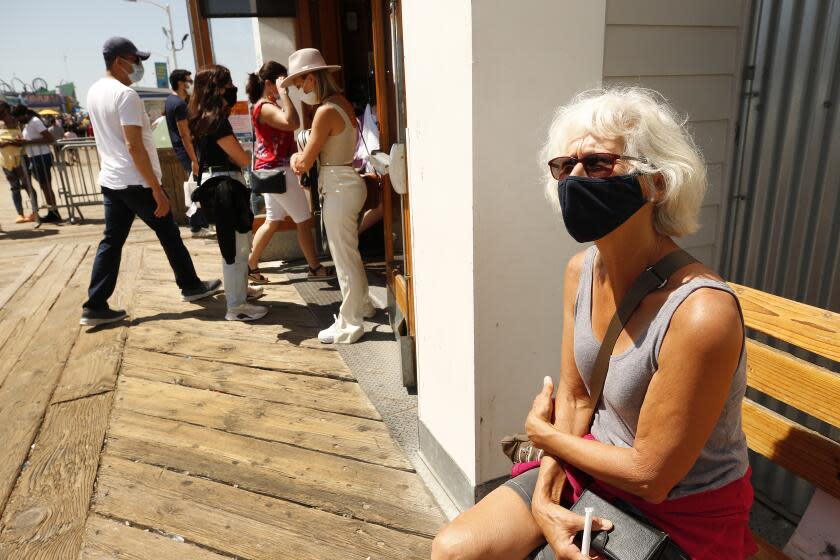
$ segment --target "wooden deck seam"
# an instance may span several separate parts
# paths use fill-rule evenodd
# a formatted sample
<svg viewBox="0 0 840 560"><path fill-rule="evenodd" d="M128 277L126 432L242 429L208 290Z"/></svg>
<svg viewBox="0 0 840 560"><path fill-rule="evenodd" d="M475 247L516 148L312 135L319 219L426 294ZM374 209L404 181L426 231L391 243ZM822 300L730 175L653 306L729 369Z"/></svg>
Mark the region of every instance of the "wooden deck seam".
<svg viewBox="0 0 840 560"><path fill-rule="evenodd" d="M390 525L374 520L363 518L346 511L341 511L313 505L309 503L295 500L249 487L247 484L232 484L226 481L188 471L184 471L164 464L136 459L129 459L119 455L110 455L118 458L159 468L171 472L204 480L242 490L271 499L275 499L332 515L340 516L344 518L351 519L367 524L376 525L386 529L400 532L409 535L432 539L436 535Z"/></svg>
<svg viewBox="0 0 840 560"><path fill-rule="evenodd" d="M184 420L172 420L174 419L154 415L131 409L123 409L130 411L132 414L176 422L205 429L213 430L235 436L257 440L274 444L280 444L308 451L336 457L361 463L370 464L403 472L416 473L415 468L402 468L366 460L351 456L339 454L312 448L284 441L273 440L257 436L235 432ZM404 450L395 442L396 449L405 455Z"/></svg>
<svg viewBox="0 0 840 560"><path fill-rule="evenodd" d="M373 418L366 416L344 412L337 411L329 408L323 408L281 401L262 399L258 399L264 402L284 406L300 408L344 416L357 419L373 421L383 423L383 418ZM155 382L200 390L240 398L256 398L251 396L210 388L200 387L194 387L188 384L170 382L165 380L160 379ZM128 377L137 379L148 380L148 378L133 373L120 371L120 377ZM356 381L344 378L336 381L357 383ZM281 372L284 373L300 374L292 372ZM266 371L279 371L277 370L263 370ZM324 377L322 376L309 376L312 377Z"/></svg>
<svg viewBox="0 0 840 560"><path fill-rule="evenodd" d="M315 372L301 369L260 367L260 366L222 359L214 360L215 361L232 365L240 365L260 370L302 375L313 377L317 377L349 382L358 383L358 380L354 377L344 377L332 374ZM163 351L151 349L139 346L132 346L132 348L137 348L171 356L193 359L192 355L169 351ZM131 347L130 337L126 344ZM196 358L208 361L204 358Z"/></svg>
<svg viewBox="0 0 840 560"><path fill-rule="evenodd" d="M116 389L106 389L98 392L87 394L72 398L63 400L54 401L49 403L49 408L56 405L69 403L74 402L93 397L105 394L114 392Z"/></svg>
<svg viewBox="0 0 840 560"><path fill-rule="evenodd" d="M91 510L90 515L95 515L102 518L122 524L128 524L127 526L159 535L170 539L174 534L165 532L154 527L135 522L129 519L125 519L98 511ZM226 558L233 560L240 560L240 557L236 556L224 551L203 544L199 542L193 541L181 535L175 535L183 539L183 544L188 544ZM86 540L85 538L81 549L79 555L84 551Z"/></svg>

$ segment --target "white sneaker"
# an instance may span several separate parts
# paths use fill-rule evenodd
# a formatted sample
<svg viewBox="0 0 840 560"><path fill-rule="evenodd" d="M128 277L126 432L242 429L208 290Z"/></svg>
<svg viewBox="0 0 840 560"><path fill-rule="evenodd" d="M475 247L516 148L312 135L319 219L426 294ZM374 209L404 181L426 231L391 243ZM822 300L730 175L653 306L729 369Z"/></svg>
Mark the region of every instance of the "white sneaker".
<svg viewBox="0 0 840 560"><path fill-rule="evenodd" d="M335 327L335 323L328 328L323 330L318 333L318 337L319 341L323 344L334 344L337 333Z"/></svg>
<svg viewBox="0 0 840 560"><path fill-rule="evenodd" d="M240 306L228 309L225 319L229 321L253 321L263 318L268 313L269 309L263 306L258 306L246 303Z"/></svg>
<svg viewBox="0 0 840 560"><path fill-rule="evenodd" d="M191 238L200 238L202 239L215 237L215 233L208 228L201 228L200 230L191 232Z"/></svg>
<svg viewBox="0 0 840 560"><path fill-rule="evenodd" d="M247 296L246 296L248 300L253 300L261 298L264 294L264 286L248 286L247 289Z"/></svg>
<svg viewBox="0 0 840 560"><path fill-rule="evenodd" d="M337 316L333 314L334 320L331 326L326 329L320 331L318 335L319 341L323 344L333 344L337 335L336 325L337 321Z"/></svg>

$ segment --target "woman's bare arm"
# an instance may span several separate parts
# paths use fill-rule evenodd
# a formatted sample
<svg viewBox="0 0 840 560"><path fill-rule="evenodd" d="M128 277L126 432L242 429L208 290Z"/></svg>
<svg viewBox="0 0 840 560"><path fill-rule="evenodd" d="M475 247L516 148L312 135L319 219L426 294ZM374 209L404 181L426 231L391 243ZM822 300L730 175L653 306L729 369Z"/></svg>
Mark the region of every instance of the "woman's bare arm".
<svg viewBox="0 0 840 560"><path fill-rule="evenodd" d="M259 122L270 126L276 129L286 131L293 131L297 129L299 125L299 120L296 111L287 94L281 93L280 99L282 108L270 103L263 103L260 110Z"/></svg>
<svg viewBox="0 0 840 560"><path fill-rule="evenodd" d="M343 125L341 118L334 107L323 105L316 110L309 138L303 152L298 152L293 156L292 163L292 167L296 174L308 171L312 166L319 155L328 138L333 134L337 124Z"/></svg>
<svg viewBox="0 0 840 560"><path fill-rule="evenodd" d="M234 135L228 135L217 140L218 145L221 147L228 156L238 167L243 168L247 167L250 163L250 157L239 142Z"/></svg>
<svg viewBox="0 0 840 560"><path fill-rule="evenodd" d="M691 294L675 313L659 354L659 367L648 388L642 407L633 448L623 448L580 438L578 434L566 433L546 422L531 437L539 447L607 483L654 503L664 501L673 487L686 475L697 459L722 412L740 356L743 342L743 327L736 301L727 292L704 289Z"/></svg>
<svg viewBox="0 0 840 560"><path fill-rule="evenodd" d="M585 435L588 427L589 396L575 364L573 351L574 341L574 305L585 252L581 252L569 261L564 276L563 305L564 310L563 331L561 346L561 371L554 406L555 419L554 424L557 430L579 436ZM535 489L535 497L544 498L554 504L559 503L565 479L564 471L556 459L547 454L541 461L538 479Z"/></svg>

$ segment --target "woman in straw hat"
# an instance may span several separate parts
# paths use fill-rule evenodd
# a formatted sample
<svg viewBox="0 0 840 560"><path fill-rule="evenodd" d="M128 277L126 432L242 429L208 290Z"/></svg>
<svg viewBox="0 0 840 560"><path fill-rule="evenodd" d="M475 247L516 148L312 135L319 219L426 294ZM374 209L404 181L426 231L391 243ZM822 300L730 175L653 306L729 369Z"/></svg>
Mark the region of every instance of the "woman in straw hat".
<svg viewBox="0 0 840 560"><path fill-rule="evenodd" d="M289 74L280 85L297 91L299 98L306 104L318 107L315 113L309 138L302 152L294 153L290 162L293 171L299 175L309 170L317 160L319 164L319 190L323 197L323 215L330 252L333 258L343 300L334 324L319 333L321 343L353 343L364 335L364 318L372 316L375 310L369 298L367 278L358 248L358 217L366 198L365 183L352 166L358 133L352 105L344 96L332 75L340 66L326 64L318 49L307 48L296 51L289 57Z"/></svg>

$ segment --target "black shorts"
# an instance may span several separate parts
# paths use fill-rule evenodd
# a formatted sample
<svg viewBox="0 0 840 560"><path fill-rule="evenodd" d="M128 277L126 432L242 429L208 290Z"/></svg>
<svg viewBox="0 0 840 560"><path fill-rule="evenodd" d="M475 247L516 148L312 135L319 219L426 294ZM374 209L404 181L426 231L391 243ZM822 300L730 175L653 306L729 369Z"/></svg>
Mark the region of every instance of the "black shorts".
<svg viewBox="0 0 840 560"><path fill-rule="evenodd" d="M27 156L26 158L31 175L41 184L47 182L51 182L51 170L53 163L53 158L51 153L44 154L33 156Z"/></svg>
<svg viewBox="0 0 840 560"><path fill-rule="evenodd" d="M530 509L532 504L532 500L540 468L534 468L504 482L504 485L514 490ZM556 556L551 548L548 544L544 544L533 551L525 560L555 560Z"/></svg>

